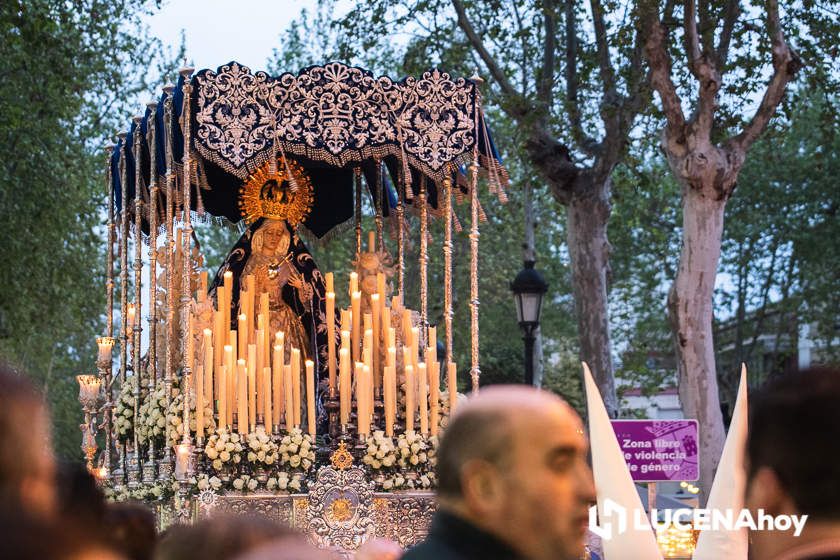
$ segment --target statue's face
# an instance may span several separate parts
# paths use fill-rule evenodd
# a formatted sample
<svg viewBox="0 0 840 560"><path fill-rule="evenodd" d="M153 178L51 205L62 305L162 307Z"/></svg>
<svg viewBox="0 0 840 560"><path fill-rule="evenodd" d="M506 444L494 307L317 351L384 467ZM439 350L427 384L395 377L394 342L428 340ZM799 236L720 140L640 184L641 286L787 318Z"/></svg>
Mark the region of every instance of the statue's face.
<svg viewBox="0 0 840 560"><path fill-rule="evenodd" d="M263 246L265 250L270 251L276 250L284 235L283 227L282 224L271 224L263 230Z"/></svg>

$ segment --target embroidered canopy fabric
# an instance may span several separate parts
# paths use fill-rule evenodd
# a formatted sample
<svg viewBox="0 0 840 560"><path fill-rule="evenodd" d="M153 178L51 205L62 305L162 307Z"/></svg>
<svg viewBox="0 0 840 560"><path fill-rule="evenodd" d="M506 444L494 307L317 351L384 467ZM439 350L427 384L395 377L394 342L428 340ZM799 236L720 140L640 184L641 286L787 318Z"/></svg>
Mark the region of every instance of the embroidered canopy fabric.
<svg viewBox="0 0 840 560"><path fill-rule="evenodd" d="M319 237L353 216L353 167L361 167L372 195L379 162L384 162L392 179L378 182L385 188L383 215L396 204L401 176L410 176L411 192L401 195L409 205L421 180L426 182L429 205L437 208L437 184L448 176L457 184L463 165L477 156L481 166L505 183L507 178L486 126L476 83L432 69L418 78L408 77L397 82L387 77L376 77L369 71L335 62L273 77L264 72L255 72L233 61L215 70L200 70L191 79L192 90L189 104L192 127L191 153L196 164L192 182L200 187L192 209L239 221L237 198L241 184L277 151L300 162L313 179L316 203L305 226ZM150 150L156 150L157 175L166 175L165 93L153 112L147 111L139 126L133 125L127 138L115 150L112 177L117 208L121 210L120 153L125 159L127 195L133 199L135 185L133 136L142 135L143 199L148 200ZM183 158L183 77L172 93L172 153L180 181L180 163ZM157 127L154 146L150 145L148 133L152 119Z"/></svg>

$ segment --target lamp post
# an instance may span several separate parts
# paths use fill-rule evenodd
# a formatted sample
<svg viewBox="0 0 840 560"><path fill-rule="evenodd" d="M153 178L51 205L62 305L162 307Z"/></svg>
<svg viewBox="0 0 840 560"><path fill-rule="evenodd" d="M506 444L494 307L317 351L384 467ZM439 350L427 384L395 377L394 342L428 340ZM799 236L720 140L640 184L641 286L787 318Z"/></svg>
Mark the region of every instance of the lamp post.
<svg viewBox="0 0 840 560"><path fill-rule="evenodd" d="M535 260L525 260L523 269L519 272L510 286L515 298L517 318L519 325L523 332L523 338L525 345L525 384L534 385L534 364L533 360L535 337L536 330L539 326L542 299L548 288L547 284L540 273L534 268Z"/></svg>

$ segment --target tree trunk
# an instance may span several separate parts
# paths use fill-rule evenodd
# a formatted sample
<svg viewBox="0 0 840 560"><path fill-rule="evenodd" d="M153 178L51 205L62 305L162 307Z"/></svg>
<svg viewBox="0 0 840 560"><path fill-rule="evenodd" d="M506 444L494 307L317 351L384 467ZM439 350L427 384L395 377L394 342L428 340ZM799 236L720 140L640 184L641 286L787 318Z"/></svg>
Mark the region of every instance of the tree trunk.
<svg viewBox="0 0 840 560"><path fill-rule="evenodd" d="M713 293L721 245L724 210L727 197L721 197L713 185L695 185L684 186L683 205L683 242L677 274L669 294L668 307L677 358L679 397L685 417L698 419L701 428L699 432L700 478L703 504L708 495L723 448L725 436L717 383L712 329Z"/></svg>
<svg viewBox="0 0 840 560"><path fill-rule="evenodd" d="M567 242L571 260L572 282L578 325L581 359L589 364L610 417L617 417L618 405L614 383L607 298L609 269L609 244L607 236L607 224L611 211L609 199L610 182L609 178L600 185L591 184L586 188L576 189L567 204ZM582 174L578 181L593 181L590 175Z"/></svg>

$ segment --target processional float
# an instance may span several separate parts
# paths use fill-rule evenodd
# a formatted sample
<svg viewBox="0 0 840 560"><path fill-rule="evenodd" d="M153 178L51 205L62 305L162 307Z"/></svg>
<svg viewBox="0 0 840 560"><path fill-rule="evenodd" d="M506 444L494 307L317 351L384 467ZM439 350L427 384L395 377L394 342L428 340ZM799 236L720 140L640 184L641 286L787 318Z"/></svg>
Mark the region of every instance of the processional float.
<svg viewBox="0 0 840 560"><path fill-rule="evenodd" d="M150 103L108 154L107 331L98 341L98 375L78 376L84 413L83 448L89 466L114 498L154 501L161 525L208 515L215 511L258 511L304 530L320 546L348 552L375 534L409 546L423 537L432 513L436 440L457 400L458 369L453 360L453 229L461 231L455 204L469 207L471 345L468 387L478 388L478 241L483 212L478 198L479 180L504 202L507 180L485 123L478 83L434 70L397 81L336 62L274 77L233 62L213 71L182 68L177 86L166 86L158 103ZM336 277L318 268L303 239L323 239L354 227L355 267L347 281L349 306L336 309ZM243 221L244 232L210 282L193 228L195 220ZM444 301L442 345L427 316L429 218L444 219ZM409 309L404 298L406 234L419 236L420 309ZM363 246L362 207L373 209L375 228ZM408 231L407 211L419 216L419 232Z"/></svg>

